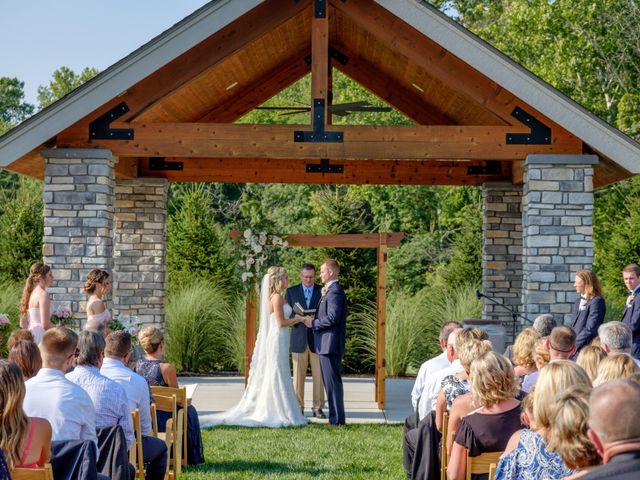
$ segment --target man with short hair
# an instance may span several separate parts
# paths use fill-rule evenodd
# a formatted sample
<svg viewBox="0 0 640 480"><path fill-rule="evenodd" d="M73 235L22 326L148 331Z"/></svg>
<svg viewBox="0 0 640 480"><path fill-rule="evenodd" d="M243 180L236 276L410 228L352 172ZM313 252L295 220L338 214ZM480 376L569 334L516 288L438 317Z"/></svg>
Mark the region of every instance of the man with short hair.
<svg viewBox="0 0 640 480"><path fill-rule="evenodd" d="M456 321L446 321L440 329L439 340L439 345L442 351L440 354L424 362L421 366L415 380L414 386L411 393L411 399L414 410L417 409L418 401L423 392L426 381L436 372L447 367L451 364L447 356L447 341L449 336L453 331L462 327L460 323Z"/></svg>
<svg viewBox="0 0 640 480"><path fill-rule="evenodd" d="M545 337L550 335L552 331L557 325L556 321L554 320L552 315L548 314L541 314L535 318L532 327L541 337Z"/></svg>
<svg viewBox="0 0 640 480"><path fill-rule="evenodd" d="M313 402L312 413L315 418L327 418L322 410L325 399L319 358L313 344L313 331L303 323L299 323L291 327L290 350L292 354L293 376L293 382L298 402L304 414L304 393L306 374L310 363L313 382ZM293 308L297 302L306 310L317 310L321 297L321 287L315 284L316 271L314 265L310 263L304 263L301 268L300 275L301 283L287 289L285 297L286 302L292 307L291 317L296 316Z"/></svg>
<svg viewBox="0 0 640 480"><path fill-rule="evenodd" d="M624 312L620 320L628 326L632 333L632 340L631 355L636 358L640 358L640 267L636 264L629 264L622 270L623 281L629 292L626 302Z"/></svg>
<svg viewBox="0 0 640 480"><path fill-rule="evenodd" d="M85 390L89 395L94 405L96 413L96 428L100 429L120 425L124 432L128 449L133 445L135 438L131 414L126 393L122 386L101 374L99 369L102 365L104 357L105 340L100 334L94 331L85 330L80 333L78 339L78 347L79 353L74 370L66 375L68 379Z"/></svg>
<svg viewBox="0 0 640 480"><path fill-rule="evenodd" d="M130 412L139 409L142 435L143 458L146 466L146 480L164 480L167 462L167 447L164 441L151 436L152 426L151 421L149 387L145 379L127 367L132 351L131 335L125 331L112 331L107 337L106 341L105 354L100 373L114 381L124 388L128 401L128 408Z"/></svg>
<svg viewBox="0 0 640 480"><path fill-rule="evenodd" d="M571 359L576 352L576 340L577 336L575 331L570 327L565 325L561 325L554 328L546 341L546 345L550 355L550 361Z"/></svg>
<svg viewBox="0 0 640 480"><path fill-rule="evenodd" d="M43 366L36 376L25 382L26 390L23 406L25 413L31 417L39 417L47 419L52 426L52 441L85 440L90 440L94 442L97 451L97 443L95 409L92 401L87 392L77 385L65 378L65 374L71 367L75 357L78 338L76 333L65 327L55 327L46 331L39 346L41 353Z"/></svg>
<svg viewBox="0 0 640 480"><path fill-rule="evenodd" d="M618 321L610 321L601 325L598 330L598 336L600 339L601 347L607 355L616 355L625 354L631 356L630 354L632 343L632 333L627 325ZM635 362L640 366L640 359L634 358Z"/></svg>
<svg viewBox="0 0 640 480"><path fill-rule="evenodd" d="M640 384L632 380L614 380L603 384L597 387L592 391L590 399L588 436L596 448L603 461L603 465L592 470L582 477L585 480L597 479L630 480L640 478L640 423L637 418L640 407Z"/></svg>

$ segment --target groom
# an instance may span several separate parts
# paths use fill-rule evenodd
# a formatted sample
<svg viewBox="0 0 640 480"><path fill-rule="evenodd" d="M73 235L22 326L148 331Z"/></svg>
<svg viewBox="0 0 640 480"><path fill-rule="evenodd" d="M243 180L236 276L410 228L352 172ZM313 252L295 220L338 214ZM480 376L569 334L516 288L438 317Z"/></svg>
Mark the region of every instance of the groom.
<svg viewBox="0 0 640 480"><path fill-rule="evenodd" d="M315 350L319 357L323 380L328 399L329 409L329 423L333 425L345 425L345 418L343 388L341 373L341 360L345 350L347 302L343 287L338 283L339 265L334 259L328 259L321 265L320 276L324 286L322 290L322 297L314 319L307 318L304 324L313 329Z"/></svg>

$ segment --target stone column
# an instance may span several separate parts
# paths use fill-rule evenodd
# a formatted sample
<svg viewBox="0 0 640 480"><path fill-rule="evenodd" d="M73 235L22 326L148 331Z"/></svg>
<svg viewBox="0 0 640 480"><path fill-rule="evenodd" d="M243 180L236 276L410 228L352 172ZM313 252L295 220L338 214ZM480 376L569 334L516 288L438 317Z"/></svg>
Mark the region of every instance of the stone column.
<svg viewBox="0 0 640 480"><path fill-rule="evenodd" d="M496 301L521 313L522 265L522 186L506 182L488 182L483 185L483 246L482 269L482 287L485 295L495 298ZM501 321L507 333L507 340L512 340L518 331L514 331L513 317L508 311L484 298L482 319ZM514 330L519 330L518 325Z"/></svg>
<svg viewBox="0 0 640 480"><path fill-rule="evenodd" d="M169 183L164 179L141 178L133 180L117 180L115 190L115 245L114 250L115 268L114 303L118 313L138 317L140 323L163 327L166 278L166 202Z"/></svg>
<svg viewBox="0 0 640 480"><path fill-rule="evenodd" d="M573 281L574 273L580 268L592 268L593 254L593 183L594 165L599 162L596 155L531 155L526 158L524 175L523 220L523 305L526 316L532 320L539 314L551 313L559 323L569 321L571 306L576 297Z"/></svg>
<svg viewBox="0 0 640 480"><path fill-rule="evenodd" d="M44 205L44 228L43 251L44 263L51 265L56 282L49 290L54 308L61 305L69 306L79 320L86 318L86 297L83 288L87 273L93 268L101 268L111 271L113 258L114 166L116 160L108 149L48 149L41 152L45 162L43 201Z"/></svg>

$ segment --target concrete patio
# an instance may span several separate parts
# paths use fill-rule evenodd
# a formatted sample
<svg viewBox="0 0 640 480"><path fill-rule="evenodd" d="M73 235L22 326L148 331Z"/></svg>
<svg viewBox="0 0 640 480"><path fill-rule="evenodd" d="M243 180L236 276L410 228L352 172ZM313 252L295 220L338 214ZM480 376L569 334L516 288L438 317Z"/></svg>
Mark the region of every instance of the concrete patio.
<svg viewBox="0 0 640 480"><path fill-rule="evenodd" d="M345 392L345 404L347 423L401 423L411 412L410 394L414 382L414 378L390 378L386 380L386 409L382 411L378 409L374 399L374 382L372 377L345 377L343 380ZM222 411L231 408L240 400L244 387L244 378L237 376L225 377L179 377L180 385L194 383L198 384L193 400L193 404L201 415ZM309 376L305 386L305 415L309 417L311 413L312 382ZM318 420L311 418L312 422L326 422L326 420ZM329 413L327 407L324 413Z"/></svg>

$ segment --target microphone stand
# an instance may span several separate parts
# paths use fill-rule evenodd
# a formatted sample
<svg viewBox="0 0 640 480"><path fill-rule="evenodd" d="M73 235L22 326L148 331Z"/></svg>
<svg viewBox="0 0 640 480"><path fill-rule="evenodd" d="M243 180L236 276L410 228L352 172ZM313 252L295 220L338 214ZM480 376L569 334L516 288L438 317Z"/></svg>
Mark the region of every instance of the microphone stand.
<svg viewBox="0 0 640 480"><path fill-rule="evenodd" d="M520 318L532 325L533 321L518 312L515 308L505 305L501 302L497 301L494 297L487 295L483 294L479 289L476 289L476 295L478 299L484 298L491 302L491 303L500 307L511 314L512 318L513 332L515 339L516 333L516 329L517 319Z"/></svg>

